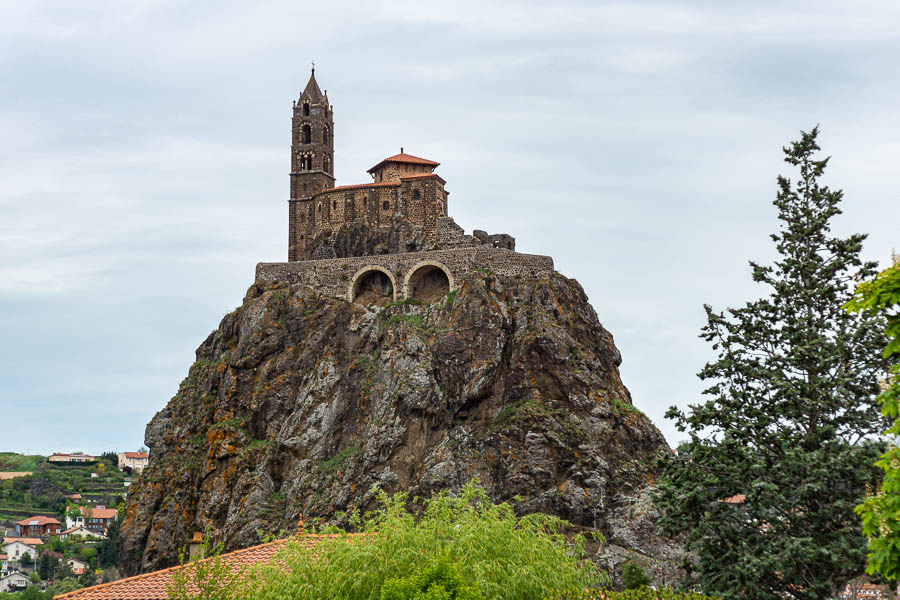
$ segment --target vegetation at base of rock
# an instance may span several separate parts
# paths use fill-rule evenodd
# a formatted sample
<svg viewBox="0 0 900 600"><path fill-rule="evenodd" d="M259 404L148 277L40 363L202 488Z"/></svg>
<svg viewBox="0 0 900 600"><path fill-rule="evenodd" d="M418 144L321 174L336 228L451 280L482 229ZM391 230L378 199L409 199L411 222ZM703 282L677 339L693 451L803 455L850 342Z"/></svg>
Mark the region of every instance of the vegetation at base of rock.
<svg viewBox="0 0 900 600"><path fill-rule="evenodd" d="M603 590L601 594L593 592L586 592L583 596L571 597L566 597L572 600L719 600L718 597L708 596L699 592L691 591L686 592L674 590L667 588L653 588L645 586L637 588L621 591Z"/></svg>
<svg viewBox="0 0 900 600"><path fill-rule="evenodd" d="M785 161L800 171L796 184L780 176L776 205L781 226L773 237L780 257L770 267L751 263L754 281L770 287L769 295L723 314L706 307L708 321L701 333L718 355L698 376L712 384L703 393L710 399L683 412L673 407L666 413L690 439L679 446L678 455L665 457L656 500L662 511L660 530L668 535L682 535L697 559L685 561L685 585L727 598L775 600L790 597L800 599L835 597L844 582L864 571L866 544L854 509L866 487L878 483L878 471L871 465L884 447L873 438L886 426L877 406L878 376L885 371L883 319L869 313L849 314L840 308L851 298L855 279L872 277L876 264L860 260L863 234L842 239L830 236L830 220L841 212L838 207L842 194L817 183L829 160L815 160L817 127L785 149ZM722 499L744 493L744 502L723 503Z"/></svg>
<svg viewBox="0 0 900 600"><path fill-rule="evenodd" d="M363 535L341 535L324 539L312 548L294 540L268 565L259 565L247 572L245 582L235 587L233 597L251 600L267 600L277 598L355 600L391 600L403 598L432 598L485 599L514 597L523 600L545 600L599 586L608 580L587 557L582 536L564 536L564 520L539 513L517 518L508 503L493 504L483 489L470 482L456 497L444 493L424 502L421 514L410 511L408 494L379 494L380 509L351 519Z"/></svg>
<svg viewBox="0 0 900 600"><path fill-rule="evenodd" d="M622 579L623 587L627 590L642 588L651 584L651 580L640 565L633 560L627 560L622 568Z"/></svg>
<svg viewBox="0 0 900 600"><path fill-rule="evenodd" d="M882 315L886 319L885 334L888 342L881 355L886 359L893 362L878 399L884 416L893 420L893 426L886 432L893 442L875 464L884 474L880 487L866 498L856 509L862 520L863 532L869 539L869 551L867 557L867 574L875 573L892 580L900 579L900 450L895 443L900 432L900 261L895 257L894 265L878 275L874 281L861 283L851 301L846 304L847 309L854 312L867 311Z"/></svg>

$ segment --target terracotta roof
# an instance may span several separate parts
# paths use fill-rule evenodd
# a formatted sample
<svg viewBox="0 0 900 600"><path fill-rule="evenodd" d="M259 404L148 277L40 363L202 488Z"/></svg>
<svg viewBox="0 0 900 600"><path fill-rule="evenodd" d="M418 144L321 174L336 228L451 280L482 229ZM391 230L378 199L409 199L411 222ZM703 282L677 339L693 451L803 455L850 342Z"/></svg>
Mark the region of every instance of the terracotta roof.
<svg viewBox="0 0 900 600"><path fill-rule="evenodd" d="M97 508L93 508L89 510L90 514L89 518L107 519L114 518L118 516L118 511L115 509ZM85 512L85 507L81 507L82 514L86 513Z"/></svg>
<svg viewBox="0 0 900 600"><path fill-rule="evenodd" d="M0 560L6 560L8 559L8 555L4 554L0 554Z"/></svg>
<svg viewBox="0 0 900 600"><path fill-rule="evenodd" d="M425 165L436 167L440 165L440 163L427 159L411 155L401 152L402 153L385 158L366 172L372 173L387 163L394 162L399 163Z"/></svg>
<svg viewBox="0 0 900 600"><path fill-rule="evenodd" d="M315 197L328 192L361 188L384 187L398 186L399 182L384 182L380 183L372 183L348 185L331 188L324 190L315 196Z"/></svg>
<svg viewBox="0 0 900 600"><path fill-rule="evenodd" d="M139 452L124 452L123 455L127 458L140 459L144 459L149 457L149 453Z"/></svg>
<svg viewBox="0 0 900 600"><path fill-rule="evenodd" d="M127 578L117 581L86 588L55 596L53 600L168 600L168 587L173 581L174 573L184 567L177 566ZM220 555L221 561L232 569L247 567L270 560L286 545L287 538ZM333 535L305 535L297 538L312 547L323 539L337 537ZM203 561L214 560L210 558Z"/></svg>
<svg viewBox="0 0 900 600"><path fill-rule="evenodd" d="M16 542L17 541L30 546L42 545L44 543L38 538L16 537L4 537L4 545Z"/></svg>
<svg viewBox="0 0 900 600"><path fill-rule="evenodd" d="M718 500L719 502L731 504L743 504L746 500L746 494L738 494L733 496Z"/></svg>
<svg viewBox="0 0 900 600"><path fill-rule="evenodd" d="M35 525L42 525L53 524L60 525L61 523L57 519L45 516L40 515L25 519L16 523L18 525L26 526Z"/></svg>
<svg viewBox="0 0 900 600"><path fill-rule="evenodd" d="M421 173L417 174L407 175L400 177L400 180L423 178L436 178L446 185L446 181L441 177L435 173Z"/></svg>

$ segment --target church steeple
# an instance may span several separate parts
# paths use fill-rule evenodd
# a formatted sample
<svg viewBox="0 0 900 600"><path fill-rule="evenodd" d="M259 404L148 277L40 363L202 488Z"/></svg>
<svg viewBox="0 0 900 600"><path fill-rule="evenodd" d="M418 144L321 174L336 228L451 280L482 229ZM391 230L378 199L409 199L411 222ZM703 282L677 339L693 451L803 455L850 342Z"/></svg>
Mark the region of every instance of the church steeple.
<svg viewBox="0 0 900 600"><path fill-rule="evenodd" d="M301 95L301 100L305 96L313 100L319 100L324 97L315 79L315 67L312 67L311 75L306 87Z"/></svg>
<svg viewBox="0 0 900 600"><path fill-rule="evenodd" d="M313 210L312 197L323 191L334 187L334 155L333 150L334 128L333 113L327 95L323 94L315 78L314 66L308 82L299 99L293 102L290 184L290 224L292 245L289 250L289 256L297 256L305 245L307 233L312 231Z"/></svg>

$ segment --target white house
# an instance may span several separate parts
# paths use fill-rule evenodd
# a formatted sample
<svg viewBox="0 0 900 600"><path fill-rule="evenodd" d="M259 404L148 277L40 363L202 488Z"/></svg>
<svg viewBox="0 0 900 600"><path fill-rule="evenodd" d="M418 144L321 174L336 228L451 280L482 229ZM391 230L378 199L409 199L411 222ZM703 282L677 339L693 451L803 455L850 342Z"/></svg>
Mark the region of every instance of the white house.
<svg viewBox="0 0 900 600"><path fill-rule="evenodd" d="M80 513L77 517L73 519L67 513L66 518L66 524L67 530L81 526L94 533L104 533L106 530L118 516L117 509L108 509L101 505L94 508L83 507L79 507Z"/></svg>
<svg viewBox="0 0 900 600"><path fill-rule="evenodd" d="M26 553L30 555L32 559L37 559L39 555L37 550L37 546L43 544L39 539L23 538L5 538L3 548L3 553L7 555L9 561L18 561Z"/></svg>
<svg viewBox="0 0 900 600"><path fill-rule="evenodd" d="M101 533L93 532L89 530L82 525L77 525L62 532L59 537L62 539L73 538L77 538L88 539L92 538L97 539L107 539L107 536ZM81 519L82 523L83 519Z"/></svg>
<svg viewBox="0 0 900 600"><path fill-rule="evenodd" d="M7 592L11 592L25 589L30 583L30 578L17 571L14 571L5 576L0 579L0 591Z"/></svg>
<svg viewBox="0 0 900 600"><path fill-rule="evenodd" d="M83 574L88 567L88 563L75 558L71 558L66 561L72 570L74 574L79 575Z"/></svg>

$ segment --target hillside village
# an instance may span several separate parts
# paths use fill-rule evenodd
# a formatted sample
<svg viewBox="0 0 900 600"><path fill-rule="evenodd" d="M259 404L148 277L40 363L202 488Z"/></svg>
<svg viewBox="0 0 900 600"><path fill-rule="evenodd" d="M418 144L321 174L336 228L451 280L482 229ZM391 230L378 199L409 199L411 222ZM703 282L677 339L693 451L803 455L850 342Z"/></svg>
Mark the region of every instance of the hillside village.
<svg viewBox="0 0 900 600"><path fill-rule="evenodd" d="M61 593L117 578L118 528L129 486L148 464L149 454L144 451L132 452L106 452L98 456L78 452L53 454L47 457L35 455L26 456L10 453L0 453L0 528L3 534L0 550L0 593L23 591L30 587Z"/></svg>

